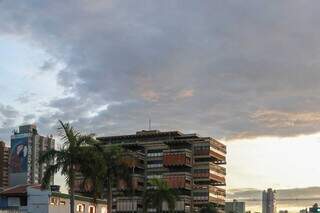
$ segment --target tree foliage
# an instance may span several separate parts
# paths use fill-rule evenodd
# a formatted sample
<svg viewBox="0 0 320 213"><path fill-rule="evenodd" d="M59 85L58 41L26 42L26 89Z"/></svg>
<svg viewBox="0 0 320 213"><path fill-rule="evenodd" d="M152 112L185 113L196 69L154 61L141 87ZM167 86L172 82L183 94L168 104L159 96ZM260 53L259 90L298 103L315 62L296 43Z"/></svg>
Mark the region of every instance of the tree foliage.
<svg viewBox="0 0 320 213"><path fill-rule="evenodd" d="M220 212L218 210L214 205L210 203L210 204L205 205L205 206L200 209L200 213L216 213Z"/></svg>
<svg viewBox="0 0 320 213"><path fill-rule="evenodd" d="M152 179L148 181L149 187L149 188L146 192L144 198L144 211L146 212L148 207L156 208L158 213L162 212L162 207L163 203L167 203L169 211L173 212L175 208L175 203L177 200L177 196L174 190L170 188L165 180L159 179Z"/></svg>
<svg viewBox="0 0 320 213"><path fill-rule="evenodd" d="M48 188L52 178L57 172L61 171L61 174L64 175L68 187L70 192L70 212L74 213L74 193L75 181L76 169L81 159L81 147L89 141L93 140L93 135L83 135L72 127L69 123L64 123L61 121L59 121L60 126L58 129L59 134L63 143L61 149L57 150L51 149L41 154L40 159L40 163L46 163L47 167L42 180L42 188Z"/></svg>

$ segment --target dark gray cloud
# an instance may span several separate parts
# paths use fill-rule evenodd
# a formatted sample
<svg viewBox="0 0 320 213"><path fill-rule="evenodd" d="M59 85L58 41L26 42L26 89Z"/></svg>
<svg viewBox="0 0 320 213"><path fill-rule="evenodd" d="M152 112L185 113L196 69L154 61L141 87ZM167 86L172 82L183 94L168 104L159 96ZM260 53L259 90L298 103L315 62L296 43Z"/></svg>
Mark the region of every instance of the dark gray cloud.
<svg viewBox="0 0 320 213"><path fill-rule="evenodd" d="M276 194L278 199L312 199L319 199L320 197L320 187L308 187L306 188L300 188L286 189L282 189L276 190ZM257 199L261 199L262 193L262 191L257 189L232 189L228 191L228 199L233 200L231 199L250 200Z"/></svg>
<svg viewBox="0 0 320 213"><path fill-rule="evenodd" d="M47 1L33 0L25 2L5 0L0 3L0 34L24 35L27 40L34 43L51 55L56 61L66 66L59 72L57 80L70 96L56 99L48 104L54 111L39 118L39 124L55 123L57 119L69 120L81 128L105 134L134 131L146 127L148 118L152 118L153 128L193 131L218 137L250 137L260 135L291 135L317 132L320 126L319 93L320 87L319 56L320 44L318 40L320 33L318 27L320 1L302 2L298 0L282 1L209 1L169 0L159 1L153 0L129 1Z"/></svg>

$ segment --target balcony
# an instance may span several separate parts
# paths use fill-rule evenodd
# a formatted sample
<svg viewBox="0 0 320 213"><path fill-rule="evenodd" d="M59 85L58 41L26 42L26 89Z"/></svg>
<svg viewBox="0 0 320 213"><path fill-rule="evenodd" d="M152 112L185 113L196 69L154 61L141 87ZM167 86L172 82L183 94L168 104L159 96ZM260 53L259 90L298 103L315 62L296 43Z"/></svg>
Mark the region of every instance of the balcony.
<svg viewBox="0 0 320 213"><path fill-rule="evenodd" d="M212 147L195 147L194 150L194 157L197 158L212 158L214 163L219 164L225 164L226 162L226 160L225 153L224 153L219 150Z"/></svg>
<svg viewBox="0 0 320 213"><path fill-rule="evenodd" d="M126 151L126 155L122 157L122 162L130 168L134 168L132 167L144 169L144 162L145 156L144 154L140 152Z"/></svg>
<svg viewBox="0 0 320 213"><path fill-rule="evenodd" d="M226 194L224 189L212 186L208 186L206 187L196 187L194 188L193 197L194 203L197 205L205 204L209 202L212 203L214 203L220 205L224 205Z"/></svg>
<svg viewBox="0 0 320 213"><path fill-rule="evenodd" d="M131 211L138 212L136 211L141 212L143 208L143 200L139 197L118 197L116 201L116 208L117 212L133 212Z"/></svg>
<svg viewBox="0 0 320 213"><path fill-rule="evenodd" d="M163 165L166 167L182 166L186 166L191 167L191 151L186 149L178 149L174 150L164 150L163 155Z"/></svg>
<svg viewBox="0 0 320 213"><path fill-rule="evenodd" d="M210 164L209 168L195 168L194 171L193 176L196 182L210 182L215 185L219 186L220 185L225 185L225 178L226 172L225 168L222 167L217 165L211 164Z"/></svg>
<svg viewBox="0 0 320 213"><path fill-rule="evenodd" d="M191 177L189 175L185 174L169 174L164 177L164 180L166 180L170 188L177 189L187 189L191 190L192 186Z"/></svg>
<svg viewBox="0 0 320 213"><path fill-rule="evenodd" d="M142 175L134 174L133 178L132 176L132 180L131 187L126 181L122 180L119 180L117 184L117 189L123 191L131 190L142 191L144 187L144 179Z"/></svg>

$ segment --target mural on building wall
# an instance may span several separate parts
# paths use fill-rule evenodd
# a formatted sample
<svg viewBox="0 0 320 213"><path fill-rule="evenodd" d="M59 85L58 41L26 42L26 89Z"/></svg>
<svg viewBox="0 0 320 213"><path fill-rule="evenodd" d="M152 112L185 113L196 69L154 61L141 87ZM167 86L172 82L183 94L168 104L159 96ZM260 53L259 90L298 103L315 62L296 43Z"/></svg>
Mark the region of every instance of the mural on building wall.
<svg viewBox="0 0 320 213"><path fill-rule="evenodd" d="M28 164L27 165L28 159L28 138L26 137L24 138L20 138L12 139L11 142L10 164L10 172L13 173L22 173L27 172L27 168Z"/></svg>

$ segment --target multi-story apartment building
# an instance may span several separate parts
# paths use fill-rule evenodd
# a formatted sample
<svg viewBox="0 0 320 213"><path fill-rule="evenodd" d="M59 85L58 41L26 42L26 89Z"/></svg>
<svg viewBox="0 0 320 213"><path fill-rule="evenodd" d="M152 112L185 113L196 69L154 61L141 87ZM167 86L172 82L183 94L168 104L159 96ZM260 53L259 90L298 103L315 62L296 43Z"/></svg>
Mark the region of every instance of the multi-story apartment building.
<svg viewBox="0 0 320 213"><path fill-rule="evenodd" d="M276 213L276 191L270 188L266 191L265 189L262 193L262 213Z"/></svg>
<svg viewBox="0 0 320 213"><path fill-rule="evenodd" d="M179 196L176 206L175 212L194 212L210 202L220 208L224 208L225 200L225 179L226 171L223 165L226 164L226 146L212 138L208 137L200 137L195 134L185 134L178 131L161 132L156 130L142 131L132 135L127 135L104 137L96 138L106 145L119 144L134 154L137 160L131 164L132 172L134 177L132 190L128 193L122 193L126 189L119 187L113 190L114 197L113 210L117 212L138 212L143 209L142 202L143 191L148 187L147 181L152 178L160 178L166 180L168 184L171 188L175 189ZM166 204L163 204L163 210L167 209Z"/></svg>
<svg viewBox="0 0 320 213"><path fill-rule="evenodd" d="M2 187L3 188L8 187L9 183L8 184L9 180L8 174L9 166L9 158L10 148L6 146L5 142L1 141L0 142L0 191Z"/></svg>
<svg viewBox="0 0 320 213"><path fill-rule="evenodd" d="M48 137L43 136L39 135L37 130L36 125L23 125L25 126L20 126L18 131L15 131L11 138L10 164L9 167L9 185L12 186L23 184L36 184L40 183L45 171L47 164L39 164L39 158L42 152L51 149L55 149L55 142L52 136ZM53 176L52 178L52 184L53 182Z"/></svg>

